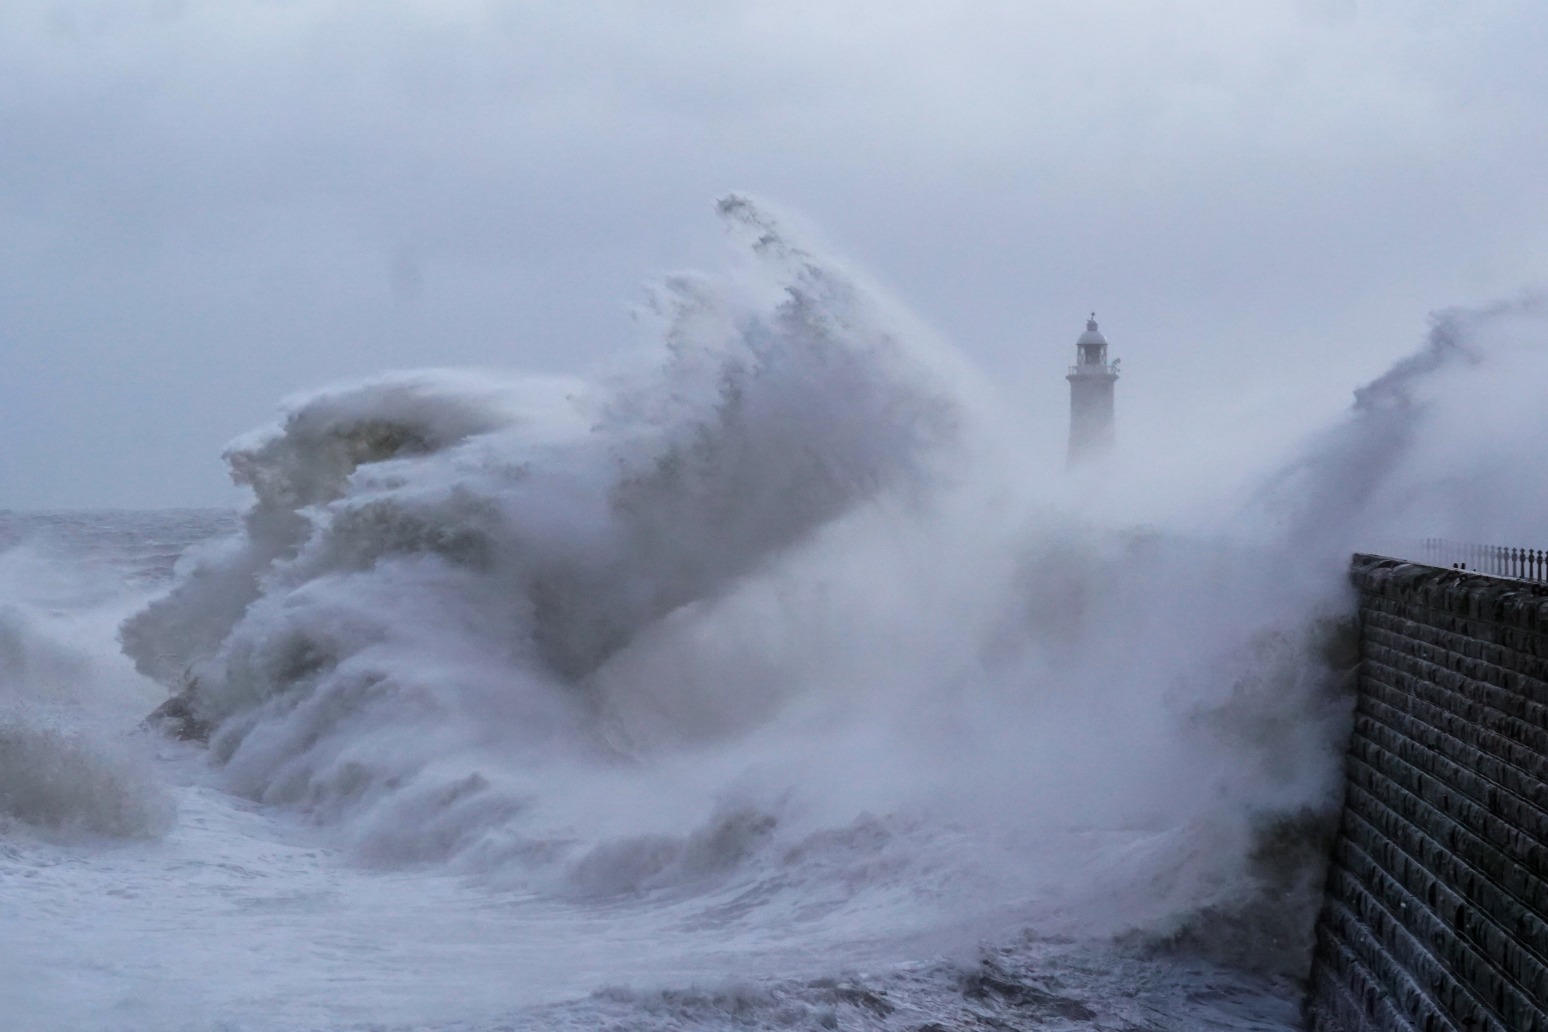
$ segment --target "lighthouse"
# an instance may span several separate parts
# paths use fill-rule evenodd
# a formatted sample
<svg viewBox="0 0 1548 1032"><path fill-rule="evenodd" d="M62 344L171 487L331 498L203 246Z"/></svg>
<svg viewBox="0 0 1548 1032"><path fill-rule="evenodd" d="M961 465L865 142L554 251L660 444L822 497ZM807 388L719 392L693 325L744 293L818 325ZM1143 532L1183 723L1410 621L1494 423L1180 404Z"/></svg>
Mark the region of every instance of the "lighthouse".
<svg viewBox="0 0 1548 1032"><path fill-rule="evenodd" d="M1069 449L1068 457L1071 466L1109 452L1114 442L1114 385L1118 377L1118 360L1108 361L1108 342L1100 331L1093 312L1076 344L1077 350L1076 361L1067 374L1071 393Z"/></svg>

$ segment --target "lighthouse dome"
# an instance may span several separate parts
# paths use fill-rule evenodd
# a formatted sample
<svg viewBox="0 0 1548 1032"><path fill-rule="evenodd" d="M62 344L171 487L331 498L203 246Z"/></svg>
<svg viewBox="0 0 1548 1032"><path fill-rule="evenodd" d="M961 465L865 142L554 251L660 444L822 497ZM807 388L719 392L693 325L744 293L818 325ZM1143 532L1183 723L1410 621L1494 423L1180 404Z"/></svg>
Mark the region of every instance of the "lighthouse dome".
<svg viewBox="0 0 1548 1032"><path fill-rule="evenodd" d="M1077 345L1095 345L1106 346L1108 342L1098 329L1098 325L1093 315L1086 323L1086 331L1077 339Z"/></svg>

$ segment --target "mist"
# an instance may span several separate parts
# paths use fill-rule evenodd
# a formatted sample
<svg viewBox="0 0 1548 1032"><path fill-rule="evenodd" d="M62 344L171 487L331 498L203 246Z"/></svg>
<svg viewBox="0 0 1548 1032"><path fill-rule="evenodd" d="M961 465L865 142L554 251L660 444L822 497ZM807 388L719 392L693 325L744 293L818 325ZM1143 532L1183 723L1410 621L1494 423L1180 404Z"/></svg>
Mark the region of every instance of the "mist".
<svg viewBox="0 0 1548 1032"><path fill-rule="evenodd" d="M8 444L0 495L11 508L240 505L212 446L266 420L289 393L396 368L463 366L583 373L638 338L631 317L643 278L712 260L719 243L704 206L729 189L746 189L803 212L993 378L1040 443L1027 460L1062 454L1066 351L1093 308L1129 368L1120 409L1126 447L1152 466L1252 469L1263 449L1283 449L1338 415L1350 392L1420 344L1432 309L1485 303L1539 281L1546 215L1533 171L1543 165L1543 17L1533 4L1507 3L1464 13L1439 5L1281 1L1238 11L1183 1L1136 12L1127 5L916 4L610 5L606 12L514 3L310 4L59 0L0 13L0 194L0 353L0 428Z"/></svg>

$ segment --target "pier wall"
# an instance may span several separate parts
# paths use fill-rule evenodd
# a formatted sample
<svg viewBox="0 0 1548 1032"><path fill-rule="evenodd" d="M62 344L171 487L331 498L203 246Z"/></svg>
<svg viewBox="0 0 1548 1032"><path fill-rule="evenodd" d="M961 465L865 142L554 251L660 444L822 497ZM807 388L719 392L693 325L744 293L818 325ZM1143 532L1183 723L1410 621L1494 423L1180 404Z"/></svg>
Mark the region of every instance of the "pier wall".
<svg viewBox="0 0 1548 1032"><path fill-rule="evenodd" d="M1360 599L1360 670L1356 722L1347 757L1346 799L1316 931L1317 944L1308 1003L1309 1026L1317 1032L1548 1032L1548 586L1358 554L1351 573Z"/></svg>

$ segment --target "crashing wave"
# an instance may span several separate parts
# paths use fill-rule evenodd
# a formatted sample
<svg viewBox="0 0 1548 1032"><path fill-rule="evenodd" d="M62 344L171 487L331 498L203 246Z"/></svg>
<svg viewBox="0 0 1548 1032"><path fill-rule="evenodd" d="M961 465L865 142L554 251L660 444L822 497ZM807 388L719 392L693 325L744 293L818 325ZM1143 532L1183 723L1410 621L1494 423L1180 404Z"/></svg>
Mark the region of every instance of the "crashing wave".
<svg viewBox="0 0 1548 1032"><path fill-rule="evenodd" d="M638 693L610 668L648 668L652 649L835 522L884 497L904 498L946 467L962 433L961 387L951 361L919 349L849 277L789 241L777 218L734 196L719 209L754 265L722 280L674 276L657 289L646 312L659 333L657 368L585 382L426 372L387 376L290 400L279 426L241 439L226 453L234 478L255 494L241 536L204 555L174 590L123 624L120 640L141 671L183 691L174 710L188 728L213 727L212 748L237 788L262 800L298 805L325 821L363 815L365 839L417 857L460 852L524 803L523 777L550 755L614 756L646 753L651 692ZM773 703L751 699L702 722L704 734L744 727ZM424 821L458 829L415 838Z"/></svg>
<svg viewBox="0 0 1548 1032"><path fill-rule="evenodd" d="M743 261L727 275L668 277L642 312L653 342L625 372L564 381L433 371L386 376L289 400L278 424L236 442L226 460L255 497L239 535L201 554L171 591L123 624L121 642L140 670L180 692L171 713L186 731L208 728L211 755L232 790L305 813L372 862L440 862L574 899L693 898L699 924L786 914L804 942L851 913L886 911L892 942L932 929L968 937L1032 925L1044 934L1113 935L1138 926L1165 936L1239 942L1232 928L1273 928L1269 953L1301 951L1319 858L1313 842L1339 795L1339 739L1348 722L1345 565L1350 548L1453 509L1445 435L1456 430L1447 379L1481 370L1519 378L1519 350L1486 347L1496 315L1449 316L1436 333L1466 341L1372 386L1354 415L1224 525L1139 533L1060 507L1013 469L982 390L949 353L838 266L794 242L780 219L736 196L719 205ZM1530 511L1501 496L1495 517Z"/></svg>

